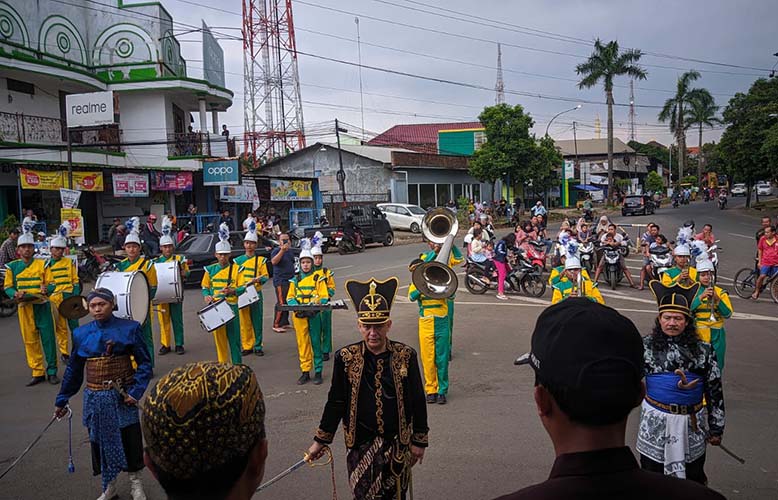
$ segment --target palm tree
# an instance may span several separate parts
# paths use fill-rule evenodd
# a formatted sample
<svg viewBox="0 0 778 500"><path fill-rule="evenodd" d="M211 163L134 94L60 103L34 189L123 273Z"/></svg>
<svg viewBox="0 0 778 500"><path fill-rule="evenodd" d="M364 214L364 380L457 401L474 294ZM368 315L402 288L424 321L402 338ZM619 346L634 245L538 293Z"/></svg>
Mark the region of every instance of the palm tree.
<svg viewBox="0 0 778 500"><path fill-rule="evenodd" d="M686 111L686 123L690 126L698 126L699 138L699 153L697 173L698 184L702 182L703 160L703 127L712 127L722 122L721 120L715 117L720 107L715 104L715 100L707 89L701 88L690 91L689 107Z"/></svg>
<svg viewBox="0 0 778 500"><path fill-rule="evenodd" d="M686 151L685 132L688 127L685 123L687 105L689 105L694 96L699 93L700 89L691 89L691 83L701 77L700 73L695 70L691 70L678 77L676 94L673 98L668 98L658 116L659 121L664 122L669 121L669 126L670 130L676 137L679 151L678 158L680 175L683 175L685 168Z"/></svg>
<svg viewBox="0 0 778 500"><path fill-rule="evenodd" d="M608 112L607 124L608 166L608 197L612 196L613 188L613 81L616 76L627 75L635 79L645 79L648 73L637 64L642 54L640 50L632 49L620 52L618 42L614 40L604 44L597 38L594 43L594 50L586 62L576 66L576 71L582 78L578 85L579 89L590 88L598 84L602 80L605 92Z"/></svg>

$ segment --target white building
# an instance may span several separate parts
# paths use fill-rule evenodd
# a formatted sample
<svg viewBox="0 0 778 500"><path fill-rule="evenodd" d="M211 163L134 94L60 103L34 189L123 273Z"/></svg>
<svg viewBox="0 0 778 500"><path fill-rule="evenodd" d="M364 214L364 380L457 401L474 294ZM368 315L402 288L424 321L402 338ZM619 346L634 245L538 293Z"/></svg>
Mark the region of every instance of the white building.
<svg viewBox="0 0 778 500"><path fill-rule="evenodd" d="M47 220L50 232L59 224L60 195L55 185L53 190L31 189L27 180L21 177L21 169L32 170L43 187L53 174L67 171L66 94L114 91L116 123L71 132L73 173L99 173L104 191L92 191L100 181L75 186L82 191L80 207L85 215L88 240L100 239L112 218L169 210L182 214L190 202L198 205L200 212L217 211L218 191L212 188L202 189L203 158L235 155L234 144L220 135L218 115L232 105L233 93L224 87L223 56L213 37L203 41L211 57L205 58L207 81L188 77L178 42L173 35L173 19L159 2L129 5L121 0L105 0L106 8L85 0L54 1L0 0L0 224L7 214L18 214L21 207L35 209L39 218ZM139 197L121 197L113 191L113 175L132 173L148 176L148 192ZM173 181L188 190L173 191ZM184 186L189 178L194 186Z"/></svg>

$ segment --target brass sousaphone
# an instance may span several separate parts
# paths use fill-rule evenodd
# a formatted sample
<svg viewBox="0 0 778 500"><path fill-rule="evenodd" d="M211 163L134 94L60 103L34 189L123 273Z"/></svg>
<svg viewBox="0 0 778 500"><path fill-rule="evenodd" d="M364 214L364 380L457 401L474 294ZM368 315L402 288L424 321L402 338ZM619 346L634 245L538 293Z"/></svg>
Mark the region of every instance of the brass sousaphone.
<svg viewBox="0 0 778 500"><path fill-rule="evenodd" d="M438 207L429 211L425 216L422 222L422 233L426 239L441 246L435 261L420 264L412 271L412 282L419 292L428 297L436 299L449 298L455 293L458 287L458 279L455 272L448 264L455 237L458 230L458 222L455 215L448 209L443 207Z"/></svg>

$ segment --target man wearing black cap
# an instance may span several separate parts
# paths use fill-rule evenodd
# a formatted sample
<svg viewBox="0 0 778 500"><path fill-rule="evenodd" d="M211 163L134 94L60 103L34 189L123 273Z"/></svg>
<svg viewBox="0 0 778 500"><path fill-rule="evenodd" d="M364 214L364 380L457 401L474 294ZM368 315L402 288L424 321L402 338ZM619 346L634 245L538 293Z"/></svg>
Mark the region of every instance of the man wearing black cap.
<svg viewBox="0 0 778 500"><path fill-rule="evenodd" d="M534 398L539 416L554 445L556 459L548 480L503 497L499 500L544 499L699 499L724 499L721 495L698 484L641 470L631 451L625 444L625 432L628 415L640 402L644 395L643 374L643 342L634 324L615 310L583 298L570 298L546 309L538 318L531 342L530 363L535 372Z"/></svg>
<svg viewBox="0 0 778 500"><path fill-rule="evenodd" d="M367 282L347 281L346 289L357 311L358 320L357 325L364 340L339 349L335 354L332 383L320 424L308 453L315 462L324 452L324 446L332 443L339 421L343 420L350 486L354 500L403 500L411 478L411 466L422 461L428 442L427 412L416 352L410 346L386 338L391 326L390 312L399 281L394 277L383 282L372 278Z"/></svg>

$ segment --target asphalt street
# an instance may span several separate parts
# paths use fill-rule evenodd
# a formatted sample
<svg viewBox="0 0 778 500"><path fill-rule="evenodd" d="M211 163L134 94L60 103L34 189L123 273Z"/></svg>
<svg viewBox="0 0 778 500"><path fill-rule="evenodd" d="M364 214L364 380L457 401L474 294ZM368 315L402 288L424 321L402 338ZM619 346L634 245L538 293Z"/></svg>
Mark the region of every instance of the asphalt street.
<svg viewBox="0 0 778 500"><path fill-rule="evenodd" d="M453 360L450 369L449 404L429 406L430 444L422 464L413 468L413 489L417 499L488 499L546 479L554 458L552 447L537 417L532 397L533 375L528 367L513 367L514 356L527 350L536 318L550 300L550 289L540 300L517 295L504 302L496 300L492 292L476 297L461 286L456 298ZM724 382L727 422L723 443L747 460L742 466L717 449L709 447L706 469L712 487L730 498L755 499L778 498L778 392L774 386L778 348L778 308L767 296L756 302L740 299L731 291L736 316L727 322L727 366ZM265 286L265 357L244 357L244 361L255 370L266 399L269 446L266 479L299 460L309 445L319 420L329 385L295 385L299 373L294 333L277 334L271 330L273 293ZM68 474L68 423L58 421L0 485L0 499L97 498L100 488L99 478L92 478L86 430L81 426L81 395L72 399L75 474ZM0 320L0 470L4 470L50 420L58 387L42 384L32 388L23 387L29 378L16 317ZM739 208L743 202L731 200L730 209L721 212L711 203L698 202L676 209L665 207L652 216L618 217L616 221L636 225L655 220L672 240L681 221L694 218L698 228L710 221L722 248L719 285L730 288L737 269L752 266L758 217ZM408 262L423 250L422 244L388 247L369 247L365 253L345 256L328 253L324 263L335 271L338 290L336 298L345 298L344 283L348 278L399 276L401 284L393 314L392 338L418 347L417 328L418 308L407 300ZM195 312L203 306L199 290L188 288L184 304L187 354L157 357L156 375L188 361L215 359L214 339L200 328ZM333 496L329 467L304 468L269 488L261 497L279 499L326 499ZM649 333L657 312L651 292L620 287L613 292L602 287L606 303L631 318L643 334ZM352 310L334 312L334 345L339 346L360 340ZM342 432L338 432L333 448L339 498L348 498L347 480ZM149 499L164 499L162 491L146 470L144 478ZM638 413L633 411L628 428L627 444L634 447ZM129 498L129 485L125 474L119 480L121 498ZM639 272L640 257L629 257L628 264L635 273ZM325 381L331 374L331 361L325 364ZM640 228L630 228L633 239ZM155 335L158 348L158 327L155 323Z"/></svg>

